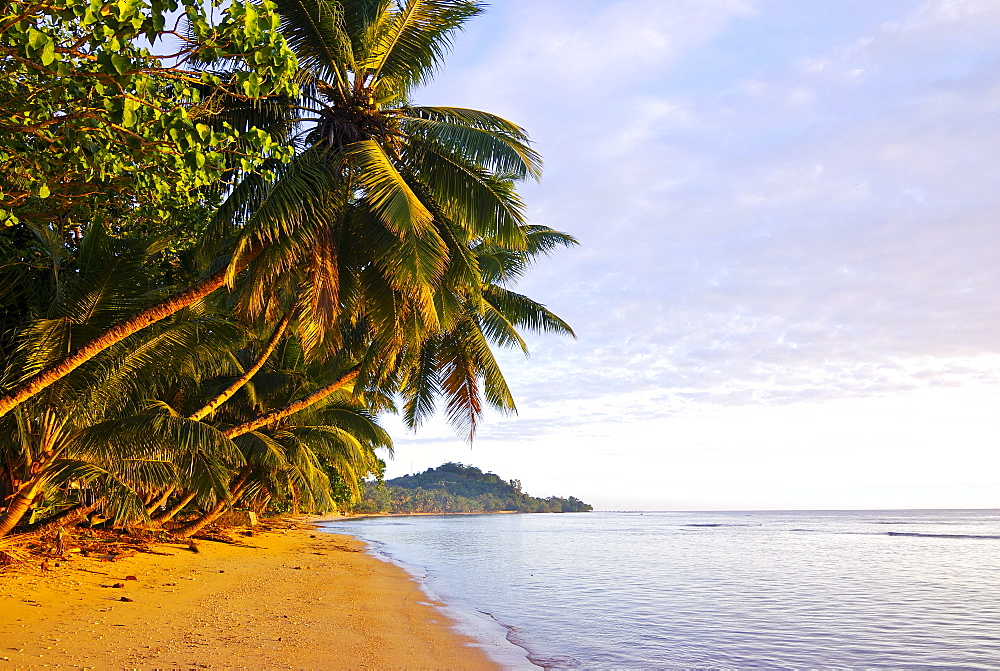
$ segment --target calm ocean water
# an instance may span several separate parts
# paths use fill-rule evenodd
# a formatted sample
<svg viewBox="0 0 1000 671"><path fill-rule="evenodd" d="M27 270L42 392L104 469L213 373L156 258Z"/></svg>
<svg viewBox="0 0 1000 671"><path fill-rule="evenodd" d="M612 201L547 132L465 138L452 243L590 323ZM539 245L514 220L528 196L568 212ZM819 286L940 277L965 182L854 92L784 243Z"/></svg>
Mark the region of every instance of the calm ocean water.
<svg viewBox="0 0 1000 671"><path fill-rule="evenodd" d="M509 639L526 650L532 663L550 668L712 668L899 667L1000 668L1000 510L945 511L591 513L371 518L328 524L329 531L354 535L418 575L431 592L470 617L495 620L510 631Z"/></svg>

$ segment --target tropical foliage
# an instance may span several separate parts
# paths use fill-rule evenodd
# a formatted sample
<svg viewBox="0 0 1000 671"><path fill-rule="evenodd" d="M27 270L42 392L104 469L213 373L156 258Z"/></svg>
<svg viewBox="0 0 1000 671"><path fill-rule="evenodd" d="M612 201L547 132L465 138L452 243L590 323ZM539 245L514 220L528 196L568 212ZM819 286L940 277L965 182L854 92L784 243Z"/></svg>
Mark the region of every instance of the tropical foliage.
<svg viewBox="0 0 1000 671"><path fill-rule="evenodd" d="M234 505L263 510L322 511L354 505L366 477L378 474L392 443L377 418L397 410L415 428L441 405L448 420L470 441L485 406L512 412L514 401L492 352L495 347L526 348L520 331L572 333L568 325L542 305L512 289L534 262L574 239L527 221L515 186L540 174L541 162L521 127L484 111L412 105L412 91L433 76L461 25L483 8L469 0L237 0L211 11L191 0L124 0L111 6L95 0L13 1L0 10L0 198L3 226L0 243L0 535L53 520L167 528L180 537L197 533Z"/></svg>
<svg viewBox="0 0 1000 671"><path fill-rule="evenodd" d="M0 173L0 223L92 216L91 209L126 199L142 207L144 216L160 220L168 216L164 209L198 199L194 189L218 181L237 156L242 168L251 168L264 155L279 149L264 132L240 133L225 124L214 128L204 123L214 108L228 100L249 100L264 94L292 93L295 58L276 29L280 20L271 1L236 0L209 14L203 3L190 0L122 0L113 4L96 0L10 0L0 10L0 156L4 169ZM236 59L248 67L223 81L209 70L187 67L193 58L206 64ZM171 29L172 14L180 10L187 19L184 35Z"/></svg>

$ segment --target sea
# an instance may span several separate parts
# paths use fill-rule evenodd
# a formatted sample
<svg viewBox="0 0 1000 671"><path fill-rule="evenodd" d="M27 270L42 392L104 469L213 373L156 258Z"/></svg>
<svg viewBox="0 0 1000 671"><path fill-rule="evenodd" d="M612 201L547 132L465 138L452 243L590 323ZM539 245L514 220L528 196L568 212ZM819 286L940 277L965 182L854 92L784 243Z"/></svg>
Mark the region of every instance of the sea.
<svg viewBox="0 0 1000 671"><path fill-rule="evenodd" d="M1000 669L1000 510L880 510L868 511L615 512L469 515L357 518L325 524L326 529L365 540L374 554L402 566L418 579L430 598L443 601L463 632L474 636L503 667L532 669L811 668L907 668Z"/></svg>

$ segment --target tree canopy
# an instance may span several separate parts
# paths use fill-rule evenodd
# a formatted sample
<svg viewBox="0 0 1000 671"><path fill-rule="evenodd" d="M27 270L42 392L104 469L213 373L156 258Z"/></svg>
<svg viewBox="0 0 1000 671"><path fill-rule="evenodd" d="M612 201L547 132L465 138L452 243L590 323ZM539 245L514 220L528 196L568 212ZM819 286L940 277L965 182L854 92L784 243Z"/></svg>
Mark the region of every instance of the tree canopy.
<svg viewBox="0 0 1000 671"><path fill-rule="evenodd" d="M295 93L296 59L278 30L279 18L272 1L234 0L208 6L193 0L123 0L112 4L97 0L12 1L4 4L0 20L0 221L8 226L24 218L43 222L93 217L93 208L115 205L109 215L120 211L123 200L141 208L143 216L163 220L171 208L198 201L198 189L219 182L234 165L249 171L260 164L264 156L280 155L285 149L261 129L237 130L229 124L206 123L228 100L254 100L263 96ZM222 79L212 71L213 65L239 61L245 66Z"/></svg>
<svg viewBox="0 0 1000 671"><path fill-rule="evenodd" d="M11 0L0 13L0 352L0 536L49 521L106 520L106 524L163 528L180 537L197 533L234 505L261 510L328 510L357 503L364 479L376 475L393 445L378 416L397 411L415 428L440 405L461 436L470 440L486 405L511 413L515 404L492 351L497 347L525 348L522 330L573 334L569 326L543 305L512 289L537 260L576 241L567 234L527 222L517 183L540 175L541 161L522 128L493 114L460 108L413 106L410 95L435 74L462 24L483 9L469 0L239 0L207 6L193 0L57 0L45 3Z"/></svg>

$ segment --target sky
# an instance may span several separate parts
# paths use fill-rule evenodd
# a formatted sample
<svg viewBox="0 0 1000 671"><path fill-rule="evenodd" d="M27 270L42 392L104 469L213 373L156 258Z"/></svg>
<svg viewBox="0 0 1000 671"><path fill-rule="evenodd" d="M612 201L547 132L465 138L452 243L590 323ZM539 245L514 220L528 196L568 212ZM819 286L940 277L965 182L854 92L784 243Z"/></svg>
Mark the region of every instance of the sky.
<svg viewBox="0 0 1000 671"><path fill-rule="evenodd" d="M518 288L570 322L579 337L531 336L531 358L509 351L499 357L518 404L517 416L489 415L471 446L437 420L410 434L390 418L396 449L387 478L458 460L520 481L533 496L574 495L604 510L1000 507L1000 39L1000 3L995 0L498 0L459 35L446 67L414 102L486 109L525 126L547 162L542 182L523 186L530 220L574 234L581 244L542 261Z"/></svg>

